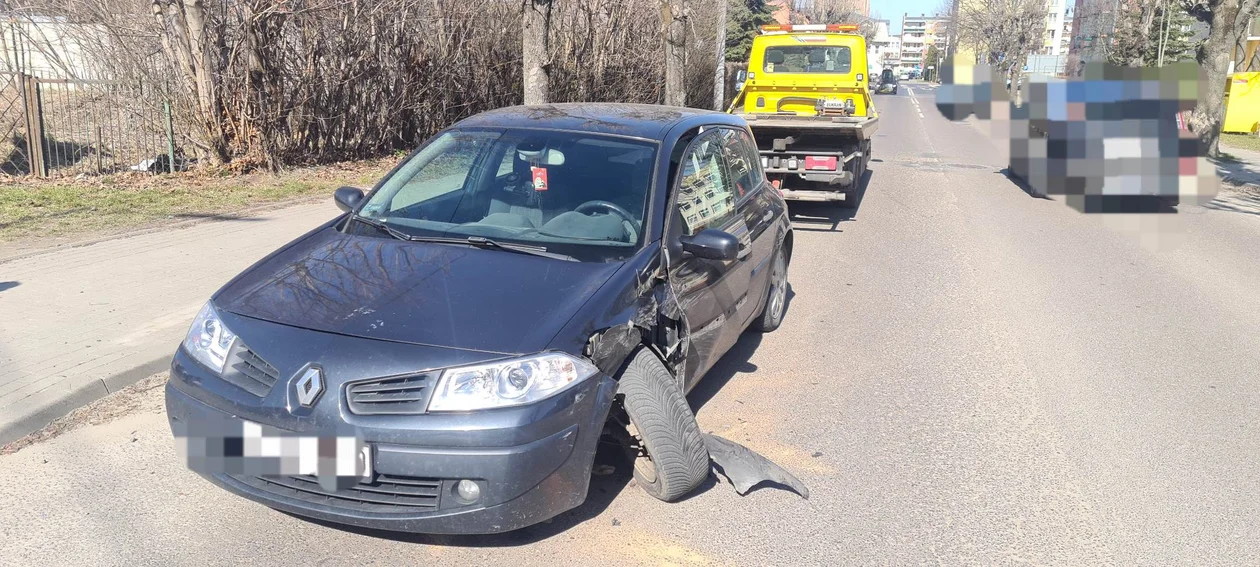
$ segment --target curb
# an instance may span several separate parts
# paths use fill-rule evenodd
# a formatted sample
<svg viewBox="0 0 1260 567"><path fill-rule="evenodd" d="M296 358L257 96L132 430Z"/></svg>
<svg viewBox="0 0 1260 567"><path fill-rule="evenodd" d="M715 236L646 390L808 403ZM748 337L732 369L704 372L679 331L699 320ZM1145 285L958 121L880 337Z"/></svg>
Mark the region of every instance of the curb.
<svg viewBox="0 0 1260 567"><path fill-rule="evenodd" d="M0 446L5 446L43 428L58 419L81 407L85 406L168 368L172 359L168 356L147 362L133 368L99 379L94 380L76 389L29 415L24 416L13 422L0 425Z"/></svg>

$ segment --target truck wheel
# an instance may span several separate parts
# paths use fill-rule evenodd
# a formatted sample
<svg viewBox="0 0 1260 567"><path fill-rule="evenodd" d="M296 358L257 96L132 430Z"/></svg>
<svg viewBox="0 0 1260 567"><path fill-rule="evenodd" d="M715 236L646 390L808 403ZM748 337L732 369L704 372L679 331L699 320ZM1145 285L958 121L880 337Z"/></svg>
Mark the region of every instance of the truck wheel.
<svg viewBox="0 0 1260 567"><path fill-rule="evenodd" d="M753 328L762 333L768 333L777 329L781 324L786 310L787 292L787 274L788 264L784 250L781 246L776 252L773 260L770 277L770 284L762 313L754 323Z"/></svg>
<svg viewBox="0 0 1260 567"><path fill-rule="evenodd" d="M652 352L641 348L621 374L619 389L624 396L624 406L629 417L633 435L637 436L647 451L635 460L634 479L652 496L669 503L687 495L706 480L711 469L710 458L693 413L675 379Z"/></svg>
<svg viewBox="0 0 1260 567"><path fill-rule="evenodd" d="M850 209L857 208L861 193L860 193L862 178L865 172L865 156L859 160L854 160L851 170L854 176L854 179L845 192L845 198L841 203L841 207Z"/></svg>

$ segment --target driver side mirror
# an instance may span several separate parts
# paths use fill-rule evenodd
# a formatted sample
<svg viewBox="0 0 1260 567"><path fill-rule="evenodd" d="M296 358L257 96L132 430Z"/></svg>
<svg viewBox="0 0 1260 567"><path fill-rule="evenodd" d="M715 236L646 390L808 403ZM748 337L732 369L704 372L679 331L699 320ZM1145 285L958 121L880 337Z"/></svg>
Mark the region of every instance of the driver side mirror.
<svg viewBox="0 0 1260 567"><path fill-rule="evenodd" d="M702 258L716 260L735 260L738 256L740 243L736 237L726 232L715 229L706 229L694 235L682 236L680 240L683 252Z"/></svg>
<svg viewBox="0 0 1260 567"><path fill-rule="evenodd" d="M358 188L346 186L337 189L334 193L334 199L339 208L345 212L350 212L361 202L364 197L364 192Z"/></svg>

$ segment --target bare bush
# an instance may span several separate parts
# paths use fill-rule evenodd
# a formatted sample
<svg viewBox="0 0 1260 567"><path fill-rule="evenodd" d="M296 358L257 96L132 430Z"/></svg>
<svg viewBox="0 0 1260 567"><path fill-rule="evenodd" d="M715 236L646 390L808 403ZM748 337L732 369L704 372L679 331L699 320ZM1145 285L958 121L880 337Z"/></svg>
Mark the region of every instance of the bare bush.
<svg viewBox="0 0 1260 567"><path fill-rule="evenodd" d="M452 0L27 0L8 6L17 17L58 17L77 24L99 75L121 82L157 85L174 108L180 146L191 146L214 160L277 169L286 165L366 157L412 147L456 120L487 109L522 103L524 90L522 36L523 3L551 5L546 63L548 101L662 102L665 71L660 0L490 0L483 2ZM712 98L716 49L716 12L699 2L686 12L682 59L687 100L706 106ZM162 100L146 101L154 112L161 112Z"/></svg>

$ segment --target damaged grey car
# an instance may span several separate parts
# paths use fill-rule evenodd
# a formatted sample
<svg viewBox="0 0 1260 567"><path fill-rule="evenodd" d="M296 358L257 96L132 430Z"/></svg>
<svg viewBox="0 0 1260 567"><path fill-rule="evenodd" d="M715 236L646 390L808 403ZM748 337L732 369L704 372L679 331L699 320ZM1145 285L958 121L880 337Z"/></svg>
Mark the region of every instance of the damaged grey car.
<svg viewBox="0 0 1260 567"><path fill-rule="evenodd" d="M766 180L755 143L743 119L722 113L644 105L583 104L506 108L470 117L437 134L368 192L342 187L334 198L345 213L275 251L220 289L202 309L174 358L165 397L169 421L190 468L231 492L290 513L349 525L422 533L498 533L523 528L577 507L586 499L597 446L614 441L634 459L634 478L653 497L674 502L699 487L716 462L741 492L765 479L807 494L794 477L739 445L702 433L685 396L745 331L770 332L779 327L786 313L793 239L785 202Z"/></svg>

